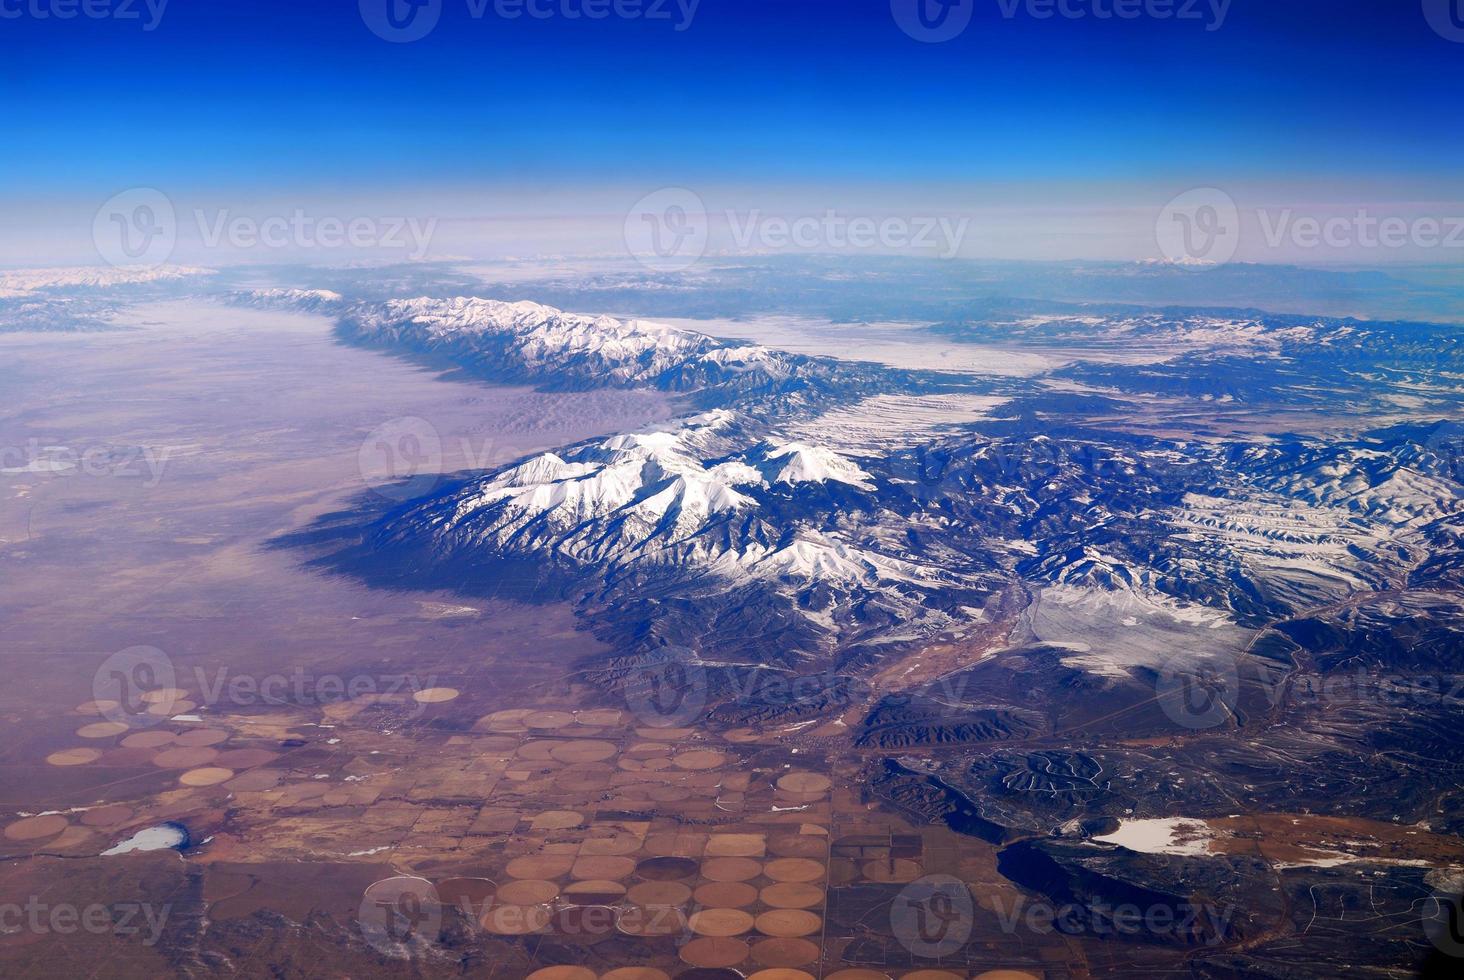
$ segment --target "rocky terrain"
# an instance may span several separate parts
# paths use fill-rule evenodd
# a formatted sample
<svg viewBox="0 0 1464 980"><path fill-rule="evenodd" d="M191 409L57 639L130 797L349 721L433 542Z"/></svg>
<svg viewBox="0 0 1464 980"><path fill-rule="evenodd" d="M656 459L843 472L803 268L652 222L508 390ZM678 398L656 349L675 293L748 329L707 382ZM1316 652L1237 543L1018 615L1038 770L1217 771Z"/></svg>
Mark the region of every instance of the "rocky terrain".
<svg viewBox="0 0 1464 980"><path fill-rule="evenodd" d="M1277 927L1319 877L1351 883L1377 860L1411 879L1395 896L1413 902L1431 863L1458 859L1457 844L1339 846L1323 829L1282 846L1263 827L1254 846L1150 855L1097 839L1127 821L1178 818L1220 822L1240 814L1325 814L1359 821L1352 844L1410 825L1442 836L1459 833L1460 713L1464 432L1459 428L1461 350L1447 328L1191 310L1025 316L931 327L958 342L1063 355L1038 374L998 377L903 370L859 360L804 356L645 322L572 315L534 304L461 299L358 304L287 295L260 299L336 310L343 339L445 361L484 377L551 388L644 387L682 396L687 414L670 425L570 446L451 481L427 497L332 516L290 543L310 546L317 564L395 586L451 588L468 594L567 597L611 652L582 666L613 702L649 670L704 687L711 726L836 725L848 748L867 754L866 790L871 800L1000 846L1002 876L1057 903L1246 909L1157 939L1188 951L1196 975L1316 976L1290 957L1295 927ZM1403 955L1379 934L1356 955L1386 965Z"/></svg>

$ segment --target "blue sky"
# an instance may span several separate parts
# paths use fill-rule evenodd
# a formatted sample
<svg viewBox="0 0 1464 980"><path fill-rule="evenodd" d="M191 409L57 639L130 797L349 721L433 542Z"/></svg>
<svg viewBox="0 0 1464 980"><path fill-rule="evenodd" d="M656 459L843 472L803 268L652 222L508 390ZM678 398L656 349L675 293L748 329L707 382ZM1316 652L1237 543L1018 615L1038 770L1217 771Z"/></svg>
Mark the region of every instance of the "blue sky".
<svg viewBox="0 0 1464 980"><path fill-rule="evenodd" d="M37 17L33 13L69 0L0 0L0 51L0 82L8 93L0 127L0 189L13 231L132 186L155 186L186 199L244 206L262 199L468 202L489 211L508 202L564 201L611 211L626 192L674 184L747 197L830 193L830 203L908 198L1102 208L1133 206L1209 183L1279 200L1311 197L1333 203L1458 201L1464 133L1464 47L1430 30L1419 0L1233 0L1219 22L1212 0L1198 0L1194 18L1101 18L1116 0L1066 0L1085 17L1040 19L1041 0L975 0L970 28L946 43L920 44L898 29L888 0L700 0L691 19L671 0L665 18L571 19L585 0L535 0L557 15L542 19L472 15L469 0L442 0L441 22L422 41L390 44L369 31L353 0L231 3L170 0L153 30L145 0L134 0L139 20Z"/></svg>

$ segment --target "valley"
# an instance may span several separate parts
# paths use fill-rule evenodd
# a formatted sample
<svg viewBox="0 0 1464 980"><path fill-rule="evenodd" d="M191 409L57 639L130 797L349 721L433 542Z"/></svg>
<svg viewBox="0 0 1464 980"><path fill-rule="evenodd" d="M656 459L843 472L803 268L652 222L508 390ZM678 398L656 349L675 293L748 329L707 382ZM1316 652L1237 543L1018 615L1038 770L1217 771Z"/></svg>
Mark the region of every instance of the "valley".
<svg viewBox="0 0 1464 980"><path fill-rule="evenodd" d="M6 442L122 459L130 446L163 463L153 481L31 465L7 467L1 558L7 566L4 714L28 733L7 747L0 894L25 898L48 879L47 902L71 909L128 901L153 914L151 929L0 936L7 973L39 973L62 946L76 972L308 975L318 958L358 973L407 964L420 975L580 980L671 977L998 978L1332 976L1346 964L1401 978L1429 960L1424 907L1464 867L1458 786L1459 516L1456 430L1388 415L1263 436L1170 417L1162 433L1052 374L1029 380L826 360L660 326L473 299L360 305L339 291L285 289L134 307L105 334L12 335L11 392L37 408L6 421ZM1144 369L1142 389L1209 337L1219 358L1257 332L1277 349L1346 333L1145 319L1142 330L1185 338ZM103 855L141 830L183 827L182 849ZM1265 374L1226 380L1264 415ZM61 568L95 582L84 599L56 587ZM68 386L41 393L49 359L65 359ZM1069 375L1112 370L1107 356L1063 362Z"/></svg>

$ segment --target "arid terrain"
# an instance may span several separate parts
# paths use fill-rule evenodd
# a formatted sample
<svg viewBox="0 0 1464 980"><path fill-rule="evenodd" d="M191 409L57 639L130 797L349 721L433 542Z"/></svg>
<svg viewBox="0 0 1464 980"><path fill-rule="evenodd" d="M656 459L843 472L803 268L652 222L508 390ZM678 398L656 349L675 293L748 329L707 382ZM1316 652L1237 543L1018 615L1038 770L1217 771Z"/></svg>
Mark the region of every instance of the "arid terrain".
<svg viewBox="0 0 1464 980"><path fill-rule="evenodd" d="M696 548L726 548L730 532L675 525L751 501L702 476L778 472L767 513L793 522L913 512L911 542L934 530L900 440L973 438L962 429L1023 394L1010 387L866 397L888 368L734 348L775 379L807 372L820 414L793 422L807 393L766 401L779 424L842 447L737 448L734 414L718 410L677 422L721 382L734 399L765 398L708 338L608 320L579 321L531 304L451 307L526 319L536 340L485 363L471 346L385 351L312 311L317 293L252 293L239 305L170 300L128 308L115 331L4 336L2 461L0 719L12 736L0 748L0 960L6 976L479 976L541 980L960 980L1319 975L1314 942L1336 934L1373 976L1405 976L1428 956L1427 903L1463 863L1452 749L1438 725L1458 715L1447 672L1456 646L1446 589L1397 587L1384 566L1370 589L1314 562L1351 560L1275 504L1216 518L1231 503L1187 497L1174 520L1198 547L1260 549L1289 574L1267 595L1219 582L1208 609L1143 592L1114 558L1063 548L1060 524L1008 525L1001 508L956 514L941 561L967 548L966 579L928 577L915 565L827 543L839 520L797 531L766 559L769 530L742 526L756 576L725 603L703 578L659 584L704 560L696 549L667 566L649 544L675 530ZM1163 447L1056 457L1018 433L997 470L948 448L953 499L984 505L988 478L1061 496L1116 486L1143 502L1169 462L1133 471L1126 451L1166 460ZM483 376L550 350L565 325L614 338L608 371L644 370L643 337L720 365L698 383L534 389ZM1402 577L1429 566L1410 517L1392 514ZM1388 677L1342 669L1375 653L1378 628L1399 643ZM1018 563L986 558L974 532L1009 534ZM507 493L538 521L477 516ZM571 545L538 543L572 506ZM1145 408L1084 418L1126 432ZM637 512L670 494L672 516L637 525ZM818 385L856 393L854 404L822 405ZM584 553L598 555L599 585L572 570ZM1056 527L1050 568L1026 560ZM1335 532L1368 542L1374 526L1350 520ZM885 495L884 512L836 486ZM619 473L660 482L626 490ZM1255 523L1220 540L1222 521Z"/></svg>

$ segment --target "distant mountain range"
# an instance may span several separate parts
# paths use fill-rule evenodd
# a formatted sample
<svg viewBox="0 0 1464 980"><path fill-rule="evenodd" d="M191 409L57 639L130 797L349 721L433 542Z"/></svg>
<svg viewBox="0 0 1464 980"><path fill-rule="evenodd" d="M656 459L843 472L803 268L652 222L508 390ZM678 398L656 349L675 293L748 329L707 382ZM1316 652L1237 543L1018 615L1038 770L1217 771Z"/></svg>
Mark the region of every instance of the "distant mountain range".
<svg viewBox="0 0 1464 980"><path fill-rule="evenodd" d="M642 387L683 394L689 415L668 426L567 447L485 474L472 474L386 514L359 517L353 543L328 561L395 581L496 593L571 595L590 626L617 649L609 676L670 646L694 650L707 664L777 665L790 671L873 670L905 649L982 637L986 645L1054 644L1066 664L1105 677L1139 676L1174 655L1170 640L1185 635L1187 663L1233 654L1243 631L1363 592L1459 587L1464 504L1458 427L1460 346L1442 327L1194 311L1051 315L1035 309L1003 322L966 322L934 328L959 342L1067 352L1066 366L1026 378L960 378L794 354L642 321L574 315L536 304L461 298L338 304L317 294L243 297L336 312L344 339L413 355L435 355L493 380L557 388ZM893 435L901 416L869 410L898 398L910 425ZM1410 418L1418 404L1441 411L1438 419ZM883 435L861 431L860 417L877 418ZM960 397L982 399L963 420Z"/></svg>

